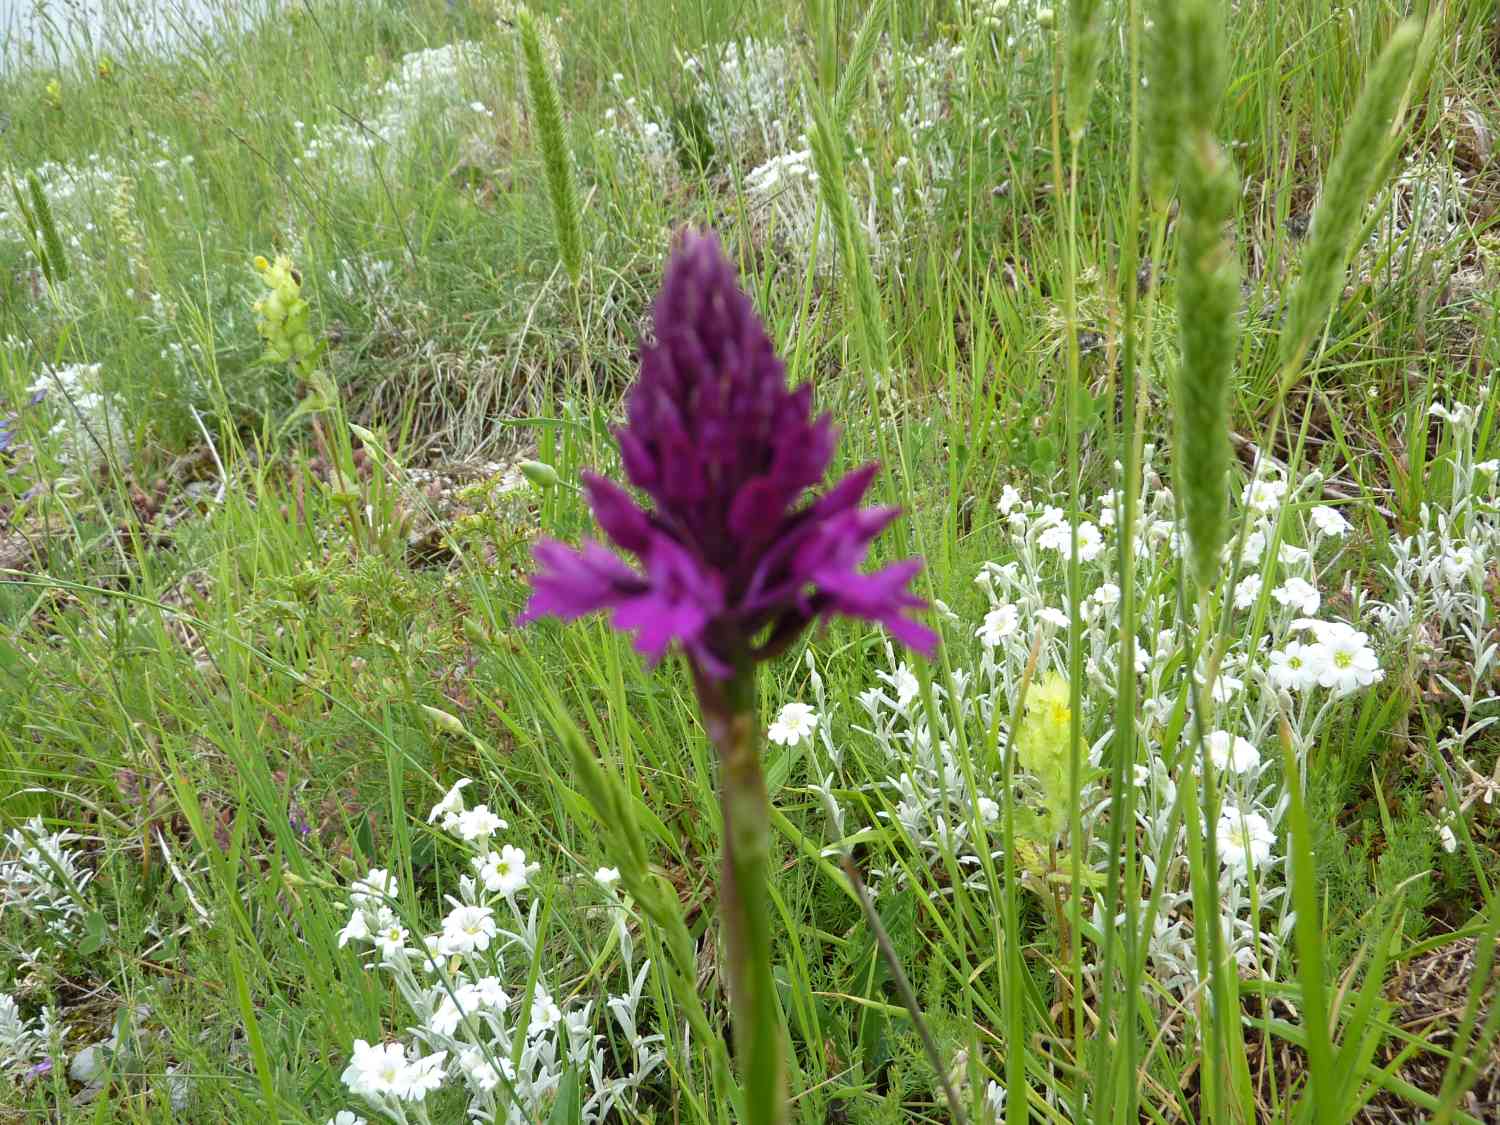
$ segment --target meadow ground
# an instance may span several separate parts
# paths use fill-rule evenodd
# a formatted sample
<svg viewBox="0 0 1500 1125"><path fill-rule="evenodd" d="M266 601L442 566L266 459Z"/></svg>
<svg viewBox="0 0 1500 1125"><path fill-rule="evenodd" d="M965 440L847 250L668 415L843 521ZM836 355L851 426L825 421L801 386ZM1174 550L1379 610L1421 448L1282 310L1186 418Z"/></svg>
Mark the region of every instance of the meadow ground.
<svg viewBox="0 0 1500 1125"><path fill-rule="evenodd" d="M771 971L795 1121L1500 1121L1500 897L1500 499L1493 372L1500 355L1500 21L1484 0L1404 5L1086 0L1054 11L1024 0L566 3L330 1L292 5L234 35L185 34L173 50L48 37L6 50L0 121L0 1121L732 1121L739 1114L717 896L721 830L715 755L679 656L650 669L602 617L521 626L537 539L594 536L579 473L623 477L614 434L673 242L686 226L716 229L788 372L842 428L834 472L882 462L870 496L905 512L873 545L876 563L918 556L937 657L908 654L877 624L841 619L797 637L754 681L771 809ZM546 91L559 97L561 136L546 133Z"/></svg>

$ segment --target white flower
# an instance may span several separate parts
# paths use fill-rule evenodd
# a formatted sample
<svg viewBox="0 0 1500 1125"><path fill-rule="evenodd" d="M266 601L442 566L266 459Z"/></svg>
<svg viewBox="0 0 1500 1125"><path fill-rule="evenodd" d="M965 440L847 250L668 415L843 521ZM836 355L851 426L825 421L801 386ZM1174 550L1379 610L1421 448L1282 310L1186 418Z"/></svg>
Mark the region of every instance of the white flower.
<svg viewBox="0 0 1500 1125"><path fill-rule="evenodd" d="M1215 730L1208 735L1207 742L1210 757L1217 770L1241 773L1254 769L1260 762L1259 752L1253 744L1244 738L1222 730Z"/></svg>
<svg viewBox="0 0 1500 1125"><path fill-rule="evenodd" d="M535 1035L553 1028L564 1019L562 1011L550 994L538 987L534 996L530 1012L529 1035Z"/></svg>
<svg viewBox="0 0 1500 1125"><path fill-rule="evenodd" d="M397 895L397 880L385 869L371 869L364 879L356 881L351 888L350 897L351 903L357 907L363 907L367 905L379 905L386 899L394 899Z"/></svg>
<svg viewBox="0 0 1500 1125"><path fill-rule="evenodd" d="M1009 515L1014 508L1021 503L1022 498L1016 489L1012 485L1006 484L1003 489L998 504L998 509L1002 515Z"/></svg>
<svg viewBox="0 0 1500 1125"><path fill-rule="evenodd" d="M493 912L489 907L470 905L458 905L445 918L438 946L445 955L464 955L487 949L496 933L496 925Z"/></svg>
<svg viewBox="0 0 1500 1125"><path fill-rule="evenodd" d="M994 823L999 819L1000 808L997 802L990 798L981 796L976 801L976 810L984 823Z"/></svg>
<svg viewBox="0 0 1500 1125"><path fill-rule="evenodd" d="M472 779L464 778L453 785L439 802L433 806L426 821L430 824L441 821L441 827L446 831L453 832L457 826L458 815L466 810L461 790L472 783Z"/></svg>
<svg viewBox="0 0 1500 1125"><path fill-rule="evenodd" d="M327 1125L367 1125L366 1119L348 1110L341 1110L327 1122Z"/></svg>
<svg viewBox="0 0 1500 1125"><path fill-rule="evenodd" d="M1111 608L1120 602L1122 593L1118 585L1111 582L1105 582L1089 595L1089 600L1099 607L1106 609Z"/></svg>
<svg viewBox="0 0 1500 1125"><path fill-rule="evenodd" d="M372 1045L361 1039L354 1042L352 1058L342 1075L342 1080L352 1093L373 1100L400 1096L397 1092L406 1064L404 1048L398 1043Z"/></svg>
<svg viewBox="0 0 1500 1125"><path fill-rule="evenodd" d="M1078 523L1078 557L1080 561L1091 561L1103 551L1103 538L1099 528L1090 521L1083 520ZM1038 538L1038 544L1041 548L1053 550L1063 555L1071 549L1072 530L1065 518L1062 523L1053 523L1044 530Z"/></svg>
<svg viewBox="0 0 1500 1125"><path fill-rule="evenodd" d="M1288 543L1281 543L1278 552L1278 557L1281 563L1290 566L1294 566L1301 563L1310 557L1310 553L1307 549Z"/></svg>
<svg viewBox="0 0 1500 1125"><path fill-rule="evenodd" d="M798 702L792 702L783 706L776 719L769 728L767 734L768 740L779 745L796 745L809 738L816 729L818 718L816 711L809 705Z"/></svg>
<svg viewBox="0 0 1500 1125"><path fill-rule="evenodd" d="M1221 862L1231 871L1244 871L1249 863L1261 868L1270 860L1275 834L1266 818L1258 813L1228 808L1221 815L1216 834Z"/></svg>
<svg viewBox="0 0 1500 1125"><path fill-rule="evenodd" d="M1275 686L1290 692L1301 692L1317 683L1317 668L1308 661L1308 647L1299 642L1291 641L1281 650L1273 651L1269 658L1268 675Z"/></svg>
<svg viewBox="0 0 1500 1125"><path fill-rule="evenodd" d="M1230 674L1226 671L1220 673L1213 683L1211 690L1211 696L1214 701L1220 703L1228 703L1243 689L1243 680Z"/></svg>
<svg viewBox="0 0 1500 1125"><path fill-rule="evenodd" d="M909 666L904 661L898 665L892 679L897 695L896 705L898 709L905 711L917 696L920 689L919 682Z"/></svg>
<svg viewBox="0 0 1500 1125"><path fill-rule="evenodd" d="M426 1095L442 1086L444 1077L444 1065L448 1051L440 1050L435 1053L408 1063L397 1078L395 1094L403 1100L412 1101L422 1100Z"/></svg>
<svg viewBox="0 0 1500 1125"><path fill-rule="evenodd" d="M1264 531L1258 527L1245 534L1240 560L1242 566L1257 566L1265 550L1266 538Z"/></svg>
<svg viewBox="0 0 1500 1125"><path fill-rule="evenodd" d="M387 919L370 938L380 951L383 958L388 960L397 956L405 950L408 932L396 918L392 917Z"/></svg>
<svg viewBox="0 0 1500 1125"><path fill-rule="evenodd" d="M499 852L489 852L470 861L487 891L510 898L526 886L530 873L523 850L513 845L504 845Z"/></svg>
<svg viewBox="0 0 1500 1125"><path fill-rule="evenodd" d="M1287 483L1279 478L1259 478L1247 486L1243 500L1245 505L1258 514L1267 515L1275 512L1280 505L1287 491Z"/></svg>
<svg viewBox="0 0 1500 1125"><path fill-rule="evenodd" d="M1491 459L1475 463L1474 469L1479 473L1492 477L1500 476L1500 459Z"/></svg>
<svg viewBox="0 0 1500 1125"><path fill-rule="evenodd" d="M1005 603L987 612L982 625L976 634L986 647L994 647L1000 643L1002 639L1014 633L1019 626L1019 614L1016 606L1011 603Z"/></svg>
<svg viewBox="0 0 1500 1125"><path fill-rule="evenodd" d="M339 932L337 944L339 948L343 948L351 941L369 941L371 937L367 914L363 909L355 908L346 926Z"/></svg>
<svg viewBox="0 0 1500 1125"><path fill-rule="evenodd" d="M1435 402L1429 407L1428 414L1445 420L1457 429L1462 430L1468 429L1474 422L1474 411L1469 407L1459 403L1451 408Z"/></svg>
<svg viewBox="0 0 1500 1125"><path fill-rule="evenodd" d="M1437 829L1441 848L1450 855L1456 852L1458 843L1455 833L1449 824L1443 823Z"/></svg>
<svg viewBox="0 0 1500 1125"><path fill-rule="evenodd" d="M1068 628L1070 624L1070 616L1062 610L1048 606L1039 611L1039 618L1045 623L1058 628Z"/></svg>
<svg viewBox="0 0 1500 1125"><path fill-rule="evenodd" d="M613 889L619 882L621 877L618 868L612 867L601 867L594 873L594 878L598 885L607 890Z"/></svg>
<svg viewBox="0 0 1500 1125"><path fill-rule="evenodd" d="M477 1006L499 1012L508 1007L510 999L504 991L498 978L493 976L485 976L465 988L465 993Z"/></svg>
<svg viewBox="0 0 1500 1125"><path fill-rule="evenodd" d="M487 1059L483 1050L476 1046L465 1048L458 1057L459 1065L465 1075L475 1088L482 1092L492 1091L499 1083L500 1075L493 1064ZM497 1056L497 1060L505 1066L510 1060Z"/></svg>
<svg viewBox="0 0 1500 1125"><path fill-rule="evenodd" d="M1321 604L1321 597L1317 589L1304 579L1293 577L1272 591L1272 597L1280 604L1306 614L1315 613Z"/></svg>
<svg viewBox="0 0 1500 1125"><path fill-rule="evenodd" d="M1315 665L1318 684L1340 695L1347 694L1383 679L1383 672L1365 634L1341 623L1328 623L1319 635L1318 643L1313 647L1310 662Z"/></svg>
<svg viewBox="0 0 1500 1125"><path fill-rule="evenodd" d="M1259 572L1248 576L1240 581L1235 588L1233 599L1233 606L1238 609L1246 609L1252 606L1259 597L1262 587L1262 578Z"/></svg>
<svg viewBox="0 0 1500 1125"><path fill-rule="evenodd" d="M494 833L508 827L507 822L490 811L486 805L481 804L457 814L452 831L466 842L473 843L486 839Z"/></svg>
<svg viewBox="0 0 1500 1125"><path fill-rule="evenodd" d="M1327 536L1334 537L1343 537L1350 529L1350 523L1335 509L1325 505L1320 505L1312 509L1309 514L1311 521L1318 531Z"/></svg>
<svg viewBox="0 0 1500 1125"><path fill-rule="evenodd" d="M1476 557L1472 548L1466 544L1444 551L1441 557L1441 569L1443 577L1450 587L1459 587L1466 582L1470 574L1476 570Z"/></svg>

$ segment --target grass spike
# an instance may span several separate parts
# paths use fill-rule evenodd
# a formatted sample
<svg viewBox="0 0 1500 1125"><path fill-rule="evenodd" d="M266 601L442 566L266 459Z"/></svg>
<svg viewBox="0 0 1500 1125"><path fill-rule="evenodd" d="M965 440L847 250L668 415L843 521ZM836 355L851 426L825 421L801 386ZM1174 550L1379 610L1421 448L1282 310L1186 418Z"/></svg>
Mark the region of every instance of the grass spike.
<svg viewBox="0 0 1500 1125"><path fill-rule="evenodd" d="M579 210L572 176L571 159L565 138L558 93L547 63L534 15L523 7L518 13L518 27L525 65L526 80L540 139L560 258L575 288L579 281L582 262L582 239Z"/></svg>

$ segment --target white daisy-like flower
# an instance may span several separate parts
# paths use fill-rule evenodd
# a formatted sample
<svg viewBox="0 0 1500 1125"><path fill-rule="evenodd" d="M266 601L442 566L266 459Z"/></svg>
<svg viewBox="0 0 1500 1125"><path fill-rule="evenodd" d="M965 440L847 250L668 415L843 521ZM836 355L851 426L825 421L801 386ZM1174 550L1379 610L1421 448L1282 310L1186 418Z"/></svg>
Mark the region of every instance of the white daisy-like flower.
<svg viewBox="0 0 1500 1125"><path fill-rule="evenodd" d="M1221 863L1232 871L1244 871L1251 865L1262 867L1269 862L1275 842L1275 834L1268 820L1259 813L1226 808L1221 815L1216 834Z"/></svg>
<svg viewBox="0 0 1500 1125"><path fill-rule="evenodd" d="M1318 590L1304 579L1293 577L1272 591L1272 596L1279 604L1304 614L1315 614L1321 603L1321 596Z"/></svg>
<svg viewBox="0 0 1500 1125"><path fill-rule="evenodd" d="M458 816L465 811L465 805L461 790L472 783L472 778L463 778L454 784L440 801L433 806L427 819L428 824L441 822L441 827L446 831L453 832L457 824Z"/></svg>
<svg viewBox="0 0 1500 1125"><path fill-rule="evenodd" d="M396 957L404 952L409 932L401 925L399 920L389 915L369 938L379 950L383 958L388 960Z"/></svg>
<svg viewBox="0 0 1500 1125"><path fill-rule="evenodd" d="M1243 501L1246 507L1261 515L1270 515L1278 509L1286 494L1288 486L1285 480L1275 477L1262 477L1249 484L1244 492Z"/></svg>
<svg viewBox="0 0 1500 1125"><path fill-rule="evenodd" d="M327 1122L327 1125L367 1125L366 1119L349 1110L341 1110Z"/></svg>
<svg viewBox="0 0 1500 1125"><path fill-rule="evenodd" d="M1065 555L1071 550L1072 530L1064 515L1061 522L1052 522L1038 537L1038 546ZM1104 551L1103 537L1098 527L1090 521L1081 520L1078 525L1078 557L1080 561L1091 561ZM1057 509L1048 509L1049 513Z"/></svg>
<svg viewBox="0 0 1500 1125"><path fill-rule="evenodd" d="M1381 680L1384 674L1365 634L1346 626L1343 630L1329 631L1314 645L1318 684L1340 695L1351 693Z"/></svg>
<svg viewBox="0 0 1500 1125"><path fill-rule="evenodd" d="M487 891L510 898L526 886L530 873L524 851L516 846L507 844L498 852L488 852L471 860L478 877Z"/></svg>
<svg viewBox="0 0 1500 1125"><path fill-rule="evenodd" d="M1350 529L1350 523L1335 509L1325 504L1312 508L1308 515L1312 523L1321 534L1331 537L1342 537L1347 534Z"/></svg>
<svg viewBox="0 0 1500 1125"><path fill-rule="evenodd" d="M360 1038L354 1042L352 1057L341 1077L343 1082L353 1094L375 1101L388 1097L399 1097L398 1090L406 1065L405 1051L400 1043L387 1043L372 1045Z"/></svg>
<svg viewBox="0 0 1500 1125"><path fill-rule="evenodd" d="M1302 691L1317 684L1317 668L1309 659L1308 646L1296 641L1291 641L1281 650L1273 651L1269 657L1268 674L1274 686L1293 693Z"/></svg>
<svg viewBox="0 0 1500 1125"><path fill-rule="evenodd" d="M783 706L767 732L768 740L779 745L796 745L811 737L817 727L818 717L816 711L809 705L799 702L792 702Z"/></svg>
<svg viewBox="0 0 1500 1125"><path fill-rule="evenodd" d="M601 867L594 873L594 879L598 885L607 890L613 889L620 881L621 876L617 867Z"/></svg>
<svg viewBox="0 0 1500 1125"><path fill-rule="evenodd" d="M977 630L976 635L986 647L992 648L1000 644L1003 639L1016 631L1019 625L1019 611L1013 603L1004 603L986 613L981 627Z"/></svg>
<svg viewBox="0 0 1500 1125"><path fill-rule="evenodd" d="M456 815L452 831L466 842L473 843L488 839L491 835L508 827L507 822L495 814L483 803L471 809L467 809Z"/></svg>
<svg viewBox="0 0 1500 1125"><path fill-rule="evenodd" d="M563 1020L563 1012L552 996L539 987L534 996L530 1013L529 1034L533 1036L552 1029Z"/></svg>
<svg viewBox="0 0 1500 1125"><path fill-rule="evenodd" d="M406 1101L419 1101L442 1086L445 1074L444 1065L447 1055L447 1050L441 1050L408 1063L397 1078L395 1092L396 1096Z"/></svg>
<svg viewBox="0 0 1500 1125"><path fill-rule="evenodd" d="M488 907L473 905L459 904L445 917L439 941L439 948L446 955L466 955L486 950L495 936L496 926L493 911Z"/></svg>
<svg viewBox="0 0 1500 1125"><path fill-rule="evenodd" d="M1009 515L1022 501L1020 494L1012 485L1006 484L1003 489L997 507L1002 515Z"/></svg>
<svg viewBox="0 0 1500 1125"><path fill-rule="evenodd" d="M1263 582L1262 577L1258 572L1248 576L1240 581L1236 586L1233 597L1233 606L1238 609L1247 609L1254 605L1260 594Z"/></svg>
<svg viewBox="0 0 1500 1125"><path fill-rule="evenodd" d="M494 1090L500 1081L500 1073L487 1057L482 1049L476 1046L470 1046L461 1051L458 1057L459 1066L467 1079L479 1092L486 1093ZM496 1061L506 1064L509 1060L496 1055Z"/></svg>
<svg viewBox="0 0 1500 1125"><path fill-rule="evenodd" d="M1256 747L1247 739L1222 730L1216 730L1209 734L1206 740L1210 758L1217 770L1241 773L1254 769L1260 762L1260 755Z"/></svg>

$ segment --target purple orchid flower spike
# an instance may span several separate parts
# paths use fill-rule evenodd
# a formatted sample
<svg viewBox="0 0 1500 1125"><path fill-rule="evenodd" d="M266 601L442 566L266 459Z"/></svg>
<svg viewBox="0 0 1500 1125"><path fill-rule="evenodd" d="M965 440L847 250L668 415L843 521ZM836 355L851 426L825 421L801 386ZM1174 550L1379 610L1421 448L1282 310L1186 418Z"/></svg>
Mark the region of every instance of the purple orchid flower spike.
<svg viewBox="0 0 1500 1125"><path fill-rule="evenodd" d="M625 489L598 475L584 474L583 484L596 520L612 544L637 559L639 570L596 541L577 549L545 540L534 549L540 567L521 624L546 615L570 620L597 611L610 611L614 627L635 632L635 647L654 663L676 643L689 658L707 733L718 751L723 870L719 896L736 1050L744 1078L735 1118L749 1125L784 1125L788 1116L784 1055L773 971L772 919L767 906L772 834L754 705L754 665L783 650L812 623L842 614L880 623L905 644L930 655L938 636L908 614L926 605L907 588L921 563L912 559L869 574L859 570L873 541L899 513L895 508L860 508L877 466L860 468L817 497L807 495L823 478L832 458L837 434L828 414L812 417L810 385L787 389L785 368L714 235L689 233L671 256L654 312L654 342L642 347L639 378L627 399L627 422L617 433L626 476L654 502L647 511Z"/></svg>
<svg viewBox="0 0 1500 1125"><path fill-rule="evenodd" d="M655 342L642 347L639 377L627 400L627 424L616 432L628 480L655 501L647 512L622 488L599 475L583 474L584 487L598 524L614 544L638 559L639 573L596 542L577 550L546 540L534 551L540 566L521 624L546 615L570 620L598 610L612 611L614 627L636 631L636 648L655 663L675 641L685 650L699 680L722 681L786 648L811 622L842 614L881 623L902 643L930 655L937 635L907 614L926 605L907 588L922 564L912 559L869 574L858 571L871 543L899 513L899 509L858 507L878 468L872 464L853 472L818 498L800 501L821 481L833 457L837 434L828 414L812 417L810 385L787 389L784 366L713 233L689 233L671 257L654 311Z"/></svg>

